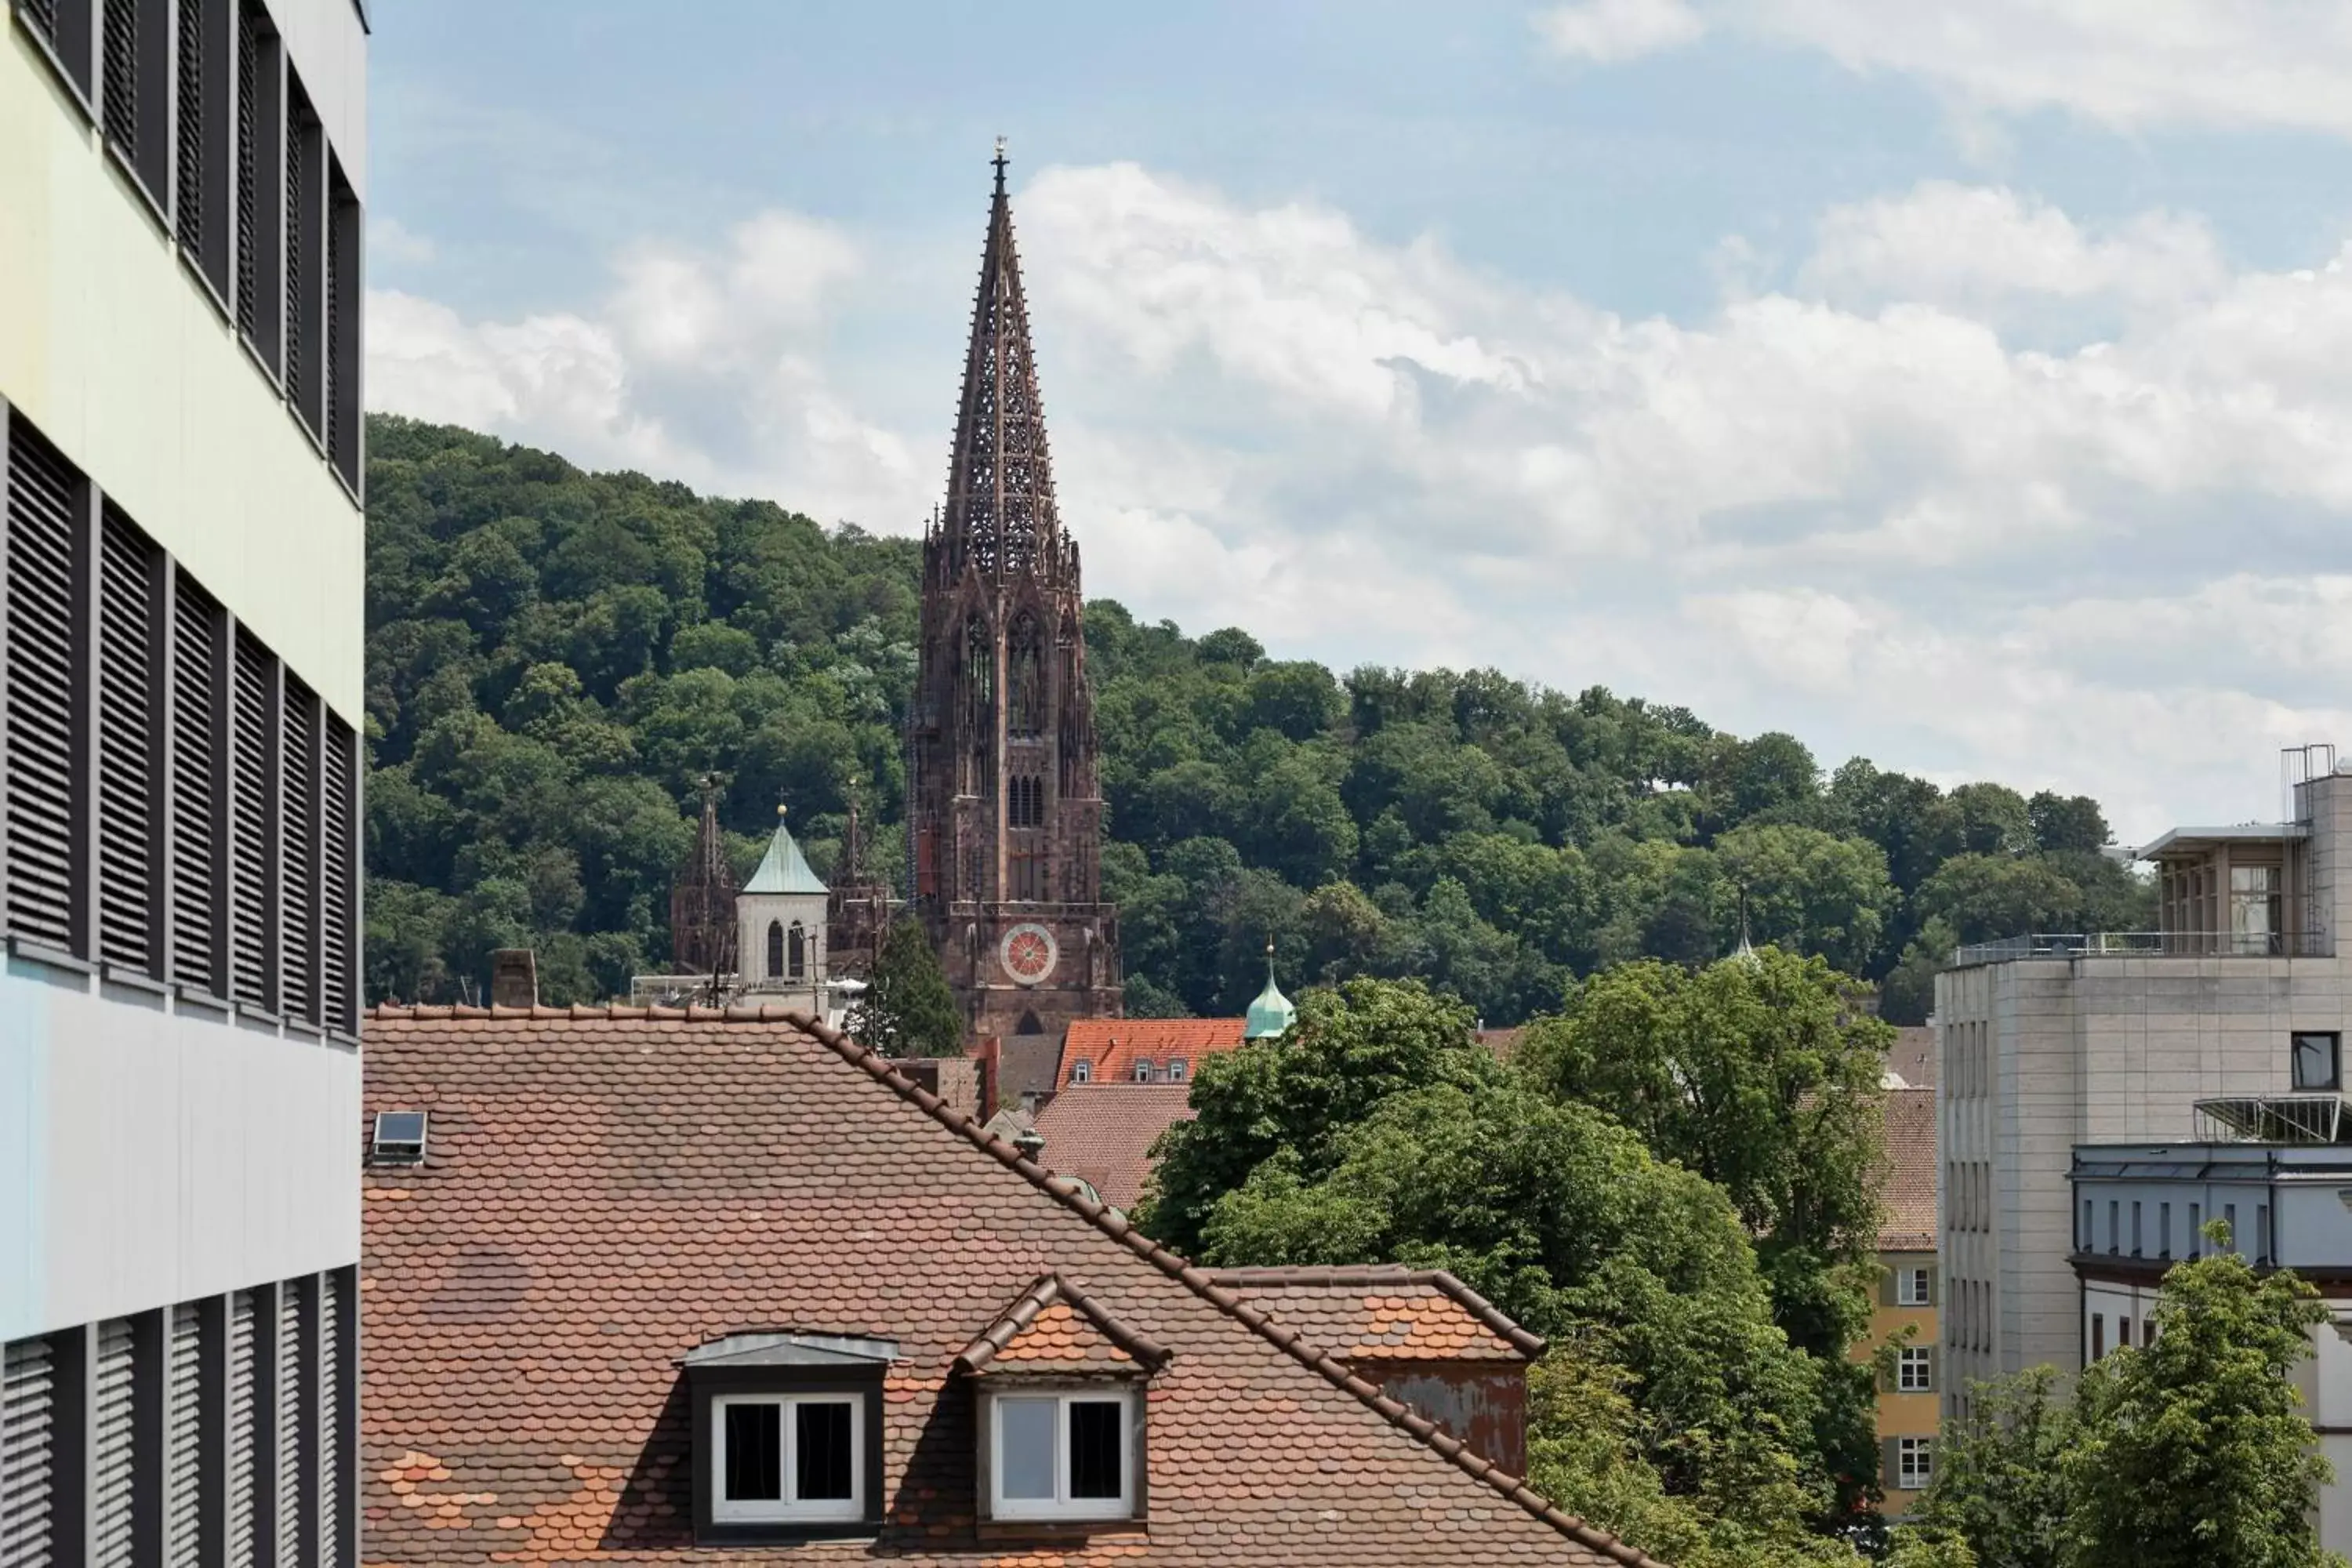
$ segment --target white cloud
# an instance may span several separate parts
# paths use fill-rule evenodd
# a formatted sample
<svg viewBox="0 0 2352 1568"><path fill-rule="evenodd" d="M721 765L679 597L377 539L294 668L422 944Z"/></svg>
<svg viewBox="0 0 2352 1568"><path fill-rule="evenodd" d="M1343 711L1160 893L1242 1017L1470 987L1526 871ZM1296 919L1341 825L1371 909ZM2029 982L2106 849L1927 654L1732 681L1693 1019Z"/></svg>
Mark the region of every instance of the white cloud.
<svg viewBox="0 0 2352 1568"><path fill-rule="evenodd" d="M2280 127L2352 135L2352 13L2336 0L1713 0L1700 15L1664 0L1655 5L1598 0L1554 8L1539 19L1539 30L1555 49L1604 60L1686 42L1710 26L1820 49L1855 73L1910 76L1928 85L1968 111L2011 115L2053 108L2125 132L2166 126ZM1622 11L1639 19L1655 10L1683 15L1647 43L1638 19L1617 33L1604 18ZM1630 40L1617 53L1608 52L1609 39Z"/></svg>
<svg viewBox="0 0 2352 1568"><path fill-rule="evenodd" d="M593 313L545 313L510 321L467 321L436 302L389 290L370 293L370 400L377 409L453 422L552 447L583 464L633 467L731 493L767 493L821 518L913 519L930 490L902 437L861 416L822 364L824 309L859 268L857 248L837 229L791 213L769 212L740 224L713 250L653 241L628 247L614 262L615 286Z"/></svg>
<svg viewBox="0 0 2352 1568"><path fill-rule="evenodd" d="M1936 184L1830 213L1793 290L1736 293L1703 320L1627 320L1472 268L1431 239L1390 245L1311 201L1255 205L1122 163L1045 171L1016 196L1033 316L1047 340L1058 492L1096 591L1195 627L1245 624L1280 652L1349 663L1488 663L1566 689L1596 681L1690 707L1727 728L1792 730L1832 762L1865 748L1884 765L2096 793L2128 836L2153 833L2168 816L2237 818L2270 810L2276 745L2352 735L2351 563L2337 547L2352 502L2352 269L2232 272L2198 221L2160 212L2095 228L2019 192ZM861 238L782 214L698 247L646 243L621 252L611 294L583 311L480 322L404 294L376 300L371 351L378 405L548 443L587 463L623 463L885 528L917 517L942 477L910 454L936 449L862 408L828 334L833 319L901 286L869 276ZM2094 316L2109 329L2090 342L2044 329Z"/></svg>
<svg viewBox="0 0 2352 1568"><path fill-rule="evenodd" d="M1685 0L1582 0L1539 14L1535 22L1540 34L1552 48L1562 54L1602 62L1623 60L1679 47L1698 37L1706 29L1706 23Z"/></svg>

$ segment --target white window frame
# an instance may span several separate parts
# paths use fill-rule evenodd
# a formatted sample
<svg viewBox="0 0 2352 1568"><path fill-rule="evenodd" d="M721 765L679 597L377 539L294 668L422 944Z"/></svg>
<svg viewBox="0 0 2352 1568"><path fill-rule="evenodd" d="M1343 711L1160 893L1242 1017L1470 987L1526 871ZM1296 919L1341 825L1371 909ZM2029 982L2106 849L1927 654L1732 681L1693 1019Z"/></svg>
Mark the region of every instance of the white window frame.
<svg viewBox="0 0 2352 1568"><path fill-rule="evenodd" d="M1185 1058L1176 1058L1170 1060L1167 1067L1166 1082L1186 1082L1188 1071L1188 1064Z"/></svg>
<svg viewBox="0 0 2352 1568"><path fill-rule="evenodd" d="M865 1518L867 1479L866 1472L865 1397L857 1394L835 1392L819 1394L755 1394L715 1395L709 1400L709 1431L711 1520L715 1523L783 1523L856 1521ZM803 1503L792 1496L796 1476L797 1407L803 1405L845 1405L850 1409L851 1495L847 1500L824 1499ZM726 1411L737 1405L771 1405L780 1408L780 1500L736 1500L727 1497Z"/></svg>
<svg viewBox="0 0 2352 1568"><path fill-rule="evenodd" d="M1091 1082L1092 1064L1089 1058L1078 1058L1074 1061L1071 1071L1071 1081L1075 1084L1084 1084Z"/></svg>
<svg viewBox="0 0 2352 1568"><path fill-rule="evenodd" d="M1897 1438L1897 1489L1907 1491L1926 1489L1933 1479L1933 1437L1919 1436Z"/></svg>
<svg viewBox="0 0 2352 1568"><path fill-rule="evenodd" d="M1136 1394L1132 1389L1084 1388L1002 1390L991 1396L989 1416L990 1517L999 1520L1049 1521L1097 1521L1127 1519L1134 1516L1141 1448L1139 1437ZM1078 1403L1117 1403L1121 1406L1126 1440L1122 1456L1120 1495L1115 1499L1072 1499L1068 1495L1070 1405ZM1003 1410L1009 1400L1049 1400L1055 1402L1055 1441L1053 1466L1055 1496L1052 1499L1007 1499L1003 1494Z"/></svg>
<svg viewBox="0 0 2352 1568"><path fill-rule="evenodd" d="M1906 1393L1931 1392L1933 1387L1932 1353L1928 1349L1920 1347L1906 1347L1899 1352L1897 1370L1897 1391Z"/></svg>
<svg viewBox="0 0 2352 1568"><path fill-rule="evenodd" d="M1131 1067L1132 1081L1139 1083L1148 1083L1153 1081L1153 1064L1146 1059L1137 1059Z"/></svg>
<svg viewBox="0 0 2352 1568"><path fill-rule="evenodd" d="M1915 1307L1929 1305L1928 1268L1922 1267L1907 1267L1896 1270L1896 1301L1899 1306Z"/></svg>

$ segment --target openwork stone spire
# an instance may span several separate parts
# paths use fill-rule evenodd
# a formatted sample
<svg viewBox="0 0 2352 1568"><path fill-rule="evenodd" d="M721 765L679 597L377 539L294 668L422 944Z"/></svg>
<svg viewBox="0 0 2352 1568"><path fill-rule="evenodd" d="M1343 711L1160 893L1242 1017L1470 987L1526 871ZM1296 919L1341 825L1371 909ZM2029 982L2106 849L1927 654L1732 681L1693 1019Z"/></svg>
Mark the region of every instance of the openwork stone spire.
<svg viewBox="0 0 2352 1568"><path fill-rule="evenodd" d="M707 974L727 972L732 965L736 886L717 816L719 780L708 774L703 781L701 815L692 852L674 884L671 903L673 972Z"/></svg>
<svg viewBox="0 0 2352 1568"><path fill-rule="evenodd" d="M950 584L970 568L999 583L1032 572L1042 581L1055 581L1076 564L1055 511L1046 436L1005 184L1003 142L999 139L994 161L995 181L982 274L974 308L944 514L933 559Z"/></svg>

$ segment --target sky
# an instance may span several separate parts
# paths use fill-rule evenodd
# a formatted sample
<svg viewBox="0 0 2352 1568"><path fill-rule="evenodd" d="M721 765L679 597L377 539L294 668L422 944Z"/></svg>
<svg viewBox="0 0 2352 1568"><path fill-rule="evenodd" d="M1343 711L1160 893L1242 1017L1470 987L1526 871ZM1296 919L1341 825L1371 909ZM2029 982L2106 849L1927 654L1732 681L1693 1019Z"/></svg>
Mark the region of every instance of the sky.
<svg viewBox="0 0 2352 1568"><path fill-rule="evenodd" d="M1089 592L1196 633L1237 624L1279 656L1355 665L1489 667L1565 691L1602 684L1743 733L1790 731L1828 768L1853 755L1933 778L2095 794L2127 844L2172 826L2275 818L2283 747L2352 740L2352 11L2322 0L1630 0L942 5L759 0L407 0L373 8L369 237L371 404L887 532L913 532L941 497L997 135L1009 139L1013 198L1064 522L1082 543Z"/></svg>

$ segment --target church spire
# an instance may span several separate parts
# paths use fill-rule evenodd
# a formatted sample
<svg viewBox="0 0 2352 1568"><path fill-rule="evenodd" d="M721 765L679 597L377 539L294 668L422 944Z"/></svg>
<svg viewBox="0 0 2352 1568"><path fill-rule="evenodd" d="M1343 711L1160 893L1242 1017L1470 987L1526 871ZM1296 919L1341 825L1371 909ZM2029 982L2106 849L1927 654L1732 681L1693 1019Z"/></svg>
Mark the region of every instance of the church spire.
<svg viewBox="0 0 2352 1568"><path fill-rule="evenodd" d="M992 581L1007 582L1028 571L1047 583L1059 580L1069 556L1055 510L1044 420L1006 187L1004 142L999 138L993 161L994 183L981 279L977 292L952 454L947 501L932 564L945 587L973 568Z"/></svg>

